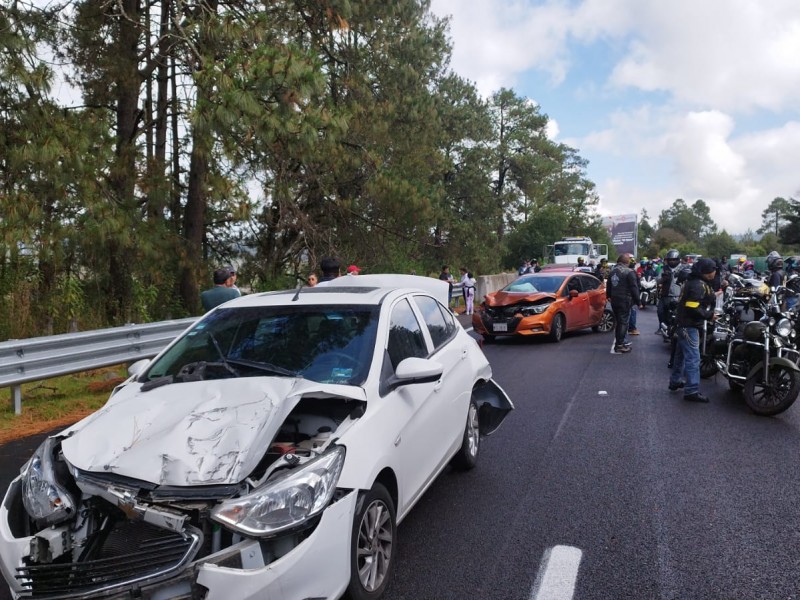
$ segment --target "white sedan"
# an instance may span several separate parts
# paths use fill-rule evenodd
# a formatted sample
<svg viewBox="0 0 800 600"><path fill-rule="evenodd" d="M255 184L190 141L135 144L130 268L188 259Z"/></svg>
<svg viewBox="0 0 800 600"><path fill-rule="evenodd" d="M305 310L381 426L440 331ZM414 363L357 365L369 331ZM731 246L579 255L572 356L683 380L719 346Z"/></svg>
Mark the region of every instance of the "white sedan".
<svg viewBox="0 0 800 600"><path fill-rule="evenodd" d="M491 367L474 339L463 330L447 306L448 285L435 279L400 275L345 277L313 288L243 296L213 309L152 360L134 365L132 377L115 390L104 408L43 443L10 486L0 509L0 567L14 597L53 598L140 598L271 599L335 598L376 599L384 593L394 567L397 526L447 464L466 470L477 464L481 436L493 433L514 405L491 378Z"/></svg>

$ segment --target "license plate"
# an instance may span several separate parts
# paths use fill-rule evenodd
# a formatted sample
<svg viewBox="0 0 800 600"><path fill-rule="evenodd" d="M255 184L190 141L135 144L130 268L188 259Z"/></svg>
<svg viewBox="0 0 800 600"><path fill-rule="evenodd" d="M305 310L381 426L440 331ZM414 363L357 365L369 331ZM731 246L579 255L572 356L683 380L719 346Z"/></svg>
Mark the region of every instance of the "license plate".
<svg viewBox="0 0 800 600"><path fill-rule="evenodd" d="M493 331L496 332L507 332L508 328L506 323L494 323L493 326Z"/></svg>

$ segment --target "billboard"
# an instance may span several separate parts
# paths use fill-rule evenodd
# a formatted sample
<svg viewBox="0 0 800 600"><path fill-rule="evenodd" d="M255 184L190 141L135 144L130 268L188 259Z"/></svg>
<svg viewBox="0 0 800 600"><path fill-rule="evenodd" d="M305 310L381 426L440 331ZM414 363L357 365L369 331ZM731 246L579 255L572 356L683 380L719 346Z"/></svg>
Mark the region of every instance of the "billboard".
<svg viewBox="0 0 800 600"><path fill-rule="evenodd" d="M635 257L638 243L638 218L637 214L629 214L625 215L620 215L604 217L602 223L609 233L609 237L616 250L618 255L624 253L629 253Z"/></svg>

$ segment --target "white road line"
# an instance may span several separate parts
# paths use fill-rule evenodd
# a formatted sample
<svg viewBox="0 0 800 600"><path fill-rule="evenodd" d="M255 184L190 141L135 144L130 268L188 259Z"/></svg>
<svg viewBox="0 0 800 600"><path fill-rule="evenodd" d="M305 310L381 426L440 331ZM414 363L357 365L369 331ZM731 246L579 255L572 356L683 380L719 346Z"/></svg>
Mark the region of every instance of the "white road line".
<svg viewBox="0 0 800 600"><path fill-rule="evenodd" d="M563 545L559 545L546 550L543 556L539 571L530 596L530 600L572 600L575 589L579 567L582 557L582 552L579 548Z"/></svg>

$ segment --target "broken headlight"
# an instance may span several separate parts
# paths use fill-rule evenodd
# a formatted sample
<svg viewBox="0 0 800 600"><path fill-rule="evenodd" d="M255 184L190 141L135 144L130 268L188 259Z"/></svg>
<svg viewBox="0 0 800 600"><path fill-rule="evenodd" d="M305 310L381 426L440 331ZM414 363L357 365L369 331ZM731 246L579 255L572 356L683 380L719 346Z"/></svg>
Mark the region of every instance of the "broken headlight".
<svg viewBox="0 0 800 600"><path fill-rule="evenodd" d="M345 449L341 446L333 446L330 450L299 467L268 481L261 487L243 496L222 502L212 510L211 518L241 533L252 536L272 535L299 525L322 512L333 496L344 463Z"/></svg>
<svg viewBox="0 0 800 600"><path fill-rule="evenodd" d="M52 525L66 521L74 515L76 501L72 494L63 483L58 481L54 461L54 450L58 440L48 437L36 451L22 470L22 497L24 506L29 515L39 524Z"/></svg>
<svg viewBox="0 0 800 600"><path fill-rule="evenodd" d="M546 303L544 304L530 305L526 305L519 308L519 312L524 316L529 316L544 313L553 303Z"/></svg>

